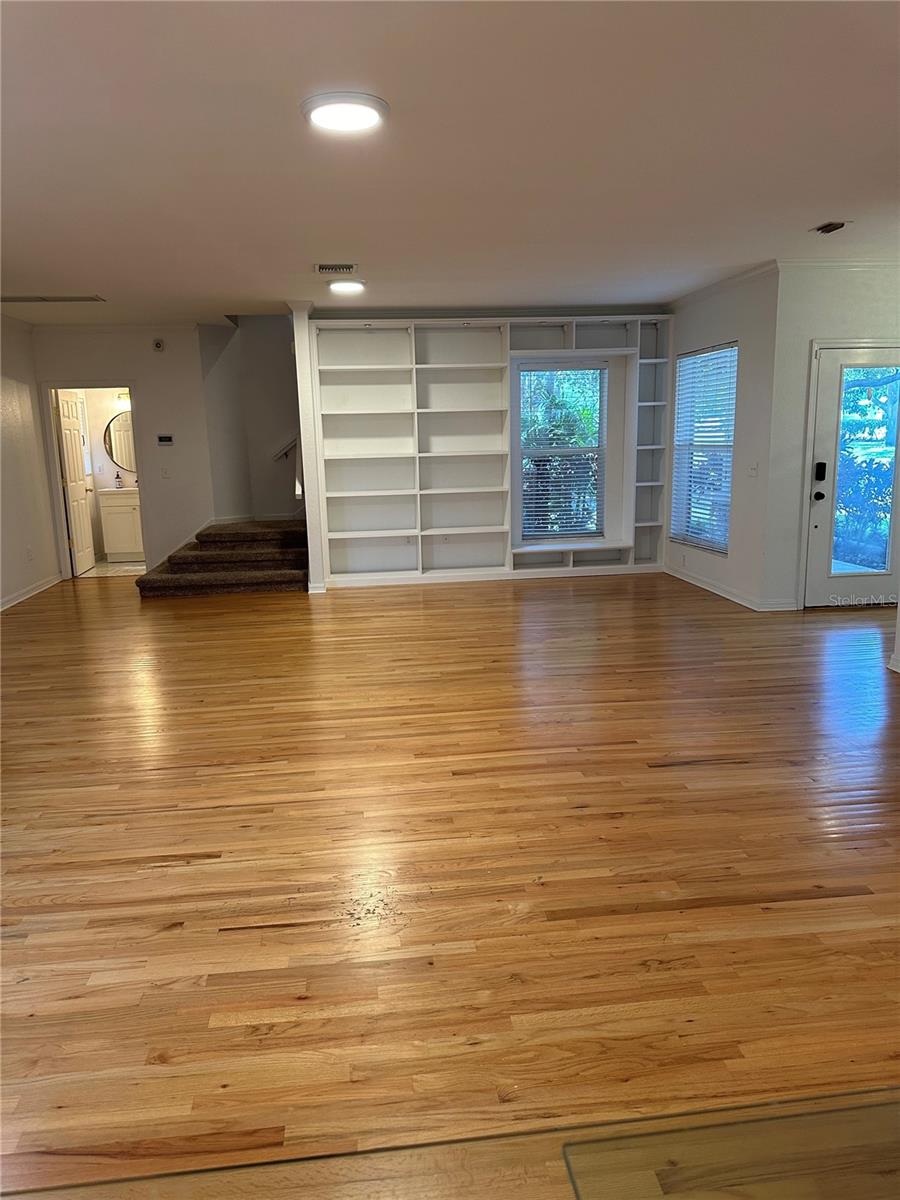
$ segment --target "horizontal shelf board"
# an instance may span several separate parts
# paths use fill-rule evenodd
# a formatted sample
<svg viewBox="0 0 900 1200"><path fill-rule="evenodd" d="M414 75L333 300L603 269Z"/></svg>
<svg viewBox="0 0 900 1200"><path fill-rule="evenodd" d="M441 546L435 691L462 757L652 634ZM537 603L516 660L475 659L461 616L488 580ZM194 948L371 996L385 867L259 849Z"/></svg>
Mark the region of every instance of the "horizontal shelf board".
<svg viewBox="0 0 900 1200"><path fill-rule="evenodd" d="M481 526L428 527L421 530L422 536L439 536L503 533L509 532L509 526L503 525L484 525Z"/></svg>
<svg viewBox="0 0 900 1200"><path fill-rule="evenodd" d="M456 450L452 451L420 452L419 457L426 458L469 457L507 457L509 452L505 450Z"/></svg>
<svg viewBox="0 0 900 1200"><path fill-rule="evenodd" d="M638 565L633 563L621 564L614 563L581 565L570 567L553 567L516 564L512 573L513 577L526 578L544 577L553 578L563 578L579 576L626 575L661 570L660 564L643 562Z"/></svg>
<svg viewBox="0 0 900 1200"><path fill-rule="evenodd" d="M501 370L505 370L507 366L507 362L482 362L480 363L419 363L415 364L415 370L440 370L444 371L453 370L482 370L486 369Z"/></svg>
<svg viewBox="0 0 900 1200"><path fill-rule="evenodd" d="M422 582L422 573L417 569L405 569L377 571L369 570L351 571L332 573L327 580L328 587L346 587L359 586L359 584L376 583L388 585L398 582Z"/></svg>
<svg viewBox="0 0 900 1200"><path fill-rule="evenodd" d="M411 372L413 368L413 363L402 363L398 364L356 364L338 365L334 364L324 365L320 364L318 368L321 373L342 372L362 373L369 372Z"/></svg>
<svg viewBox="0 0 900 1200"><path fill-rule="evenodd" d="M387 530L365 530L329 532L328 536L330 540L341 540L354 539L414 537L418 536L418 529L389 529Z"/></svg>
<svg viewBox="0 0 900 1200"><path fill-rule="evenodd" d="M504 563L489 567L460 566L456 568L425 568L422 574L432 577L436 576L450 580L457 576L463 575L467 578L495 578L500 573L507 574Z"/></svg>
<svg viewBox="0 0 900 1200"><path fill-rule="evenodd" d="M483 407L447 408L448 409L431 408L417 408L418 415L438 415L443 416L460 414L461 415L466 415L475 413L482 414L486 413L503 415L509 411L507 406L500 407L496 406L492 407Z"/></svg>
<svg viewBox="0 0 900 1200"><path fill-rule="evenodd" d="M596 539L597 538L586 538L577 540L561 541L552 541L513 547L513 555L521 554L597 550L619 550L632 548L633 543L629 541Z"/></svg>
<svg viewBox="0 0 900 1200"><path fill-rule="evenodd" d="M659 365L667 363L670 360L667 358L640 358L640 365Z"/></svg>
<svg viewBox="0 0 900 1200"><path fill-rule="evenodd" d="M510 490L506 487L502 486L468 486L466 487L449 487L427 488L421 489L421 494L426 495L469 494L504 493Z"/></svg>
<svg viewBox="0 0 900 1200"><path fill-rule="evenodd" d="M340 491L326 491L326 498L366 498L400 496L413 496L417 495L416 489L378 489L376 490Z"/></svg>
<svg viewBox="0 0 900 1200"><path fill-rule="evenodd" d="M370 453L359 453L345 452L323 455L323 459L327 461L334 461L341 460L345 461L362 460L407 459L415 459L417 454L413 451L409 452L395 451L396 452Z"/></svg>
<svg viewBox="0 0 900 1200"><path fill-rule="evenodd" d="M350 408L337 411L322 411L323 418L331 417L350 416L374 416L389 415L394 416L399 415L410 416L414 415L415 410L411 408L399 409L348 409Z"/></svg>
<svg viewBox="0 0 900 1200"><path fill-rule="evenodd" d="M545 359L550 360L557 358L563 361L585 356L622 355L638 355L638 346L618 346L606 347L583 346L539 350L527 349L510 351L511 357L526 359Z"/></svg>
<svg viewBox="0 0 900 1200"><path fill-rule="evenodd" d="M664 486L664 481L658 480L653 481L640 481L636 483L635 487L660 487Z"/></svg>
<svg viewBox="0 0 900 1200"><path fill-rule="evenodd" d="M635 521L635 528L662 528L662 521Z"/></svg>

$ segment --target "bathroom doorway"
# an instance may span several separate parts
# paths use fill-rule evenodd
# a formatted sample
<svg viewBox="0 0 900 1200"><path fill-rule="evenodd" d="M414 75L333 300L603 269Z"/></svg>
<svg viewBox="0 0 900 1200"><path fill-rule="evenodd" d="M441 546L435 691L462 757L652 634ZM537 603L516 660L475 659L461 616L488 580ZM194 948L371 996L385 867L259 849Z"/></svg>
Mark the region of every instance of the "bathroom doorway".
<svg viewBox="0 0 900 1200"><path fill-rule="evenodd" d="M131 394L129 387L58 387L51 389L51 400L55 416L67 541L73 577L80 579L111 575L141 575L145 571L136 452L133 434Z"/></svg>

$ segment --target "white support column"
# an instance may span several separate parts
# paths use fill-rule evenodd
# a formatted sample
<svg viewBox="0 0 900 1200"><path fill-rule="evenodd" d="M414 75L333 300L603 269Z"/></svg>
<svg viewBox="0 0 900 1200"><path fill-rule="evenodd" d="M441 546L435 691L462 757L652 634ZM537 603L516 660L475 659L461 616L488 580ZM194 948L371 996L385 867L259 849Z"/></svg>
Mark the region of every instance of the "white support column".
<svg viewBox="0 0 900 1200"><path fill-rule="evenodd" d="M306 301L289 301L293 316L293 327L299 410L300 450L303 473L302 487L305 505L308 545L308 590L312 594L325 592L325 568L324 533L322 517L323 503L322 479L320 475L321 453L318 443L318 430L315 415L309 322L309 313L313 305Z"/></svg>
<svg viewBox="0 0 900 1200"><path fill-rule="evenodd" d="M896 672L900 673L900 608L898 608L898 615L894 647L892 656L888 664L890 668Z"/></svg>

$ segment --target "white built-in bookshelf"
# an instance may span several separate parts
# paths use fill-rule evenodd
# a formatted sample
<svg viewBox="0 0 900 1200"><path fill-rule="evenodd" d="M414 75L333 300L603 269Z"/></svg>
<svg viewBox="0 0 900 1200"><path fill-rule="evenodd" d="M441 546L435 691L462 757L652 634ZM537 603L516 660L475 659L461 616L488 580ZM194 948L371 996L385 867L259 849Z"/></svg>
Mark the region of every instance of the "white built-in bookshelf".
<svg viewBox="0 0 900 1200"><path fill-rule="evenodd" d="M534 318L451 320L323 320L310 322L312 397L317 431L318 511L327 586L565 574L591 574L660 569L665 518L669 388L668 317ZM634 502L626 504L622 528L595 539L574 537L524 544L511 526L510 355L600 352L626 365L626 452L630 460L623 475ZM307 512L311 537L318 522ZM312 469L304 446L305 471Z"/></svg>

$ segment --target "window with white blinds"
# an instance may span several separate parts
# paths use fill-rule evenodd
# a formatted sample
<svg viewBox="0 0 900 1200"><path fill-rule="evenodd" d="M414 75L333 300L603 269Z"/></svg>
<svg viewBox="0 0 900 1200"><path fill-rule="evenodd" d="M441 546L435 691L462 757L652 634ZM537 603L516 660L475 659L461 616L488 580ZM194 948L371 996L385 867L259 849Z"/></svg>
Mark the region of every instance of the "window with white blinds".
<svg viewBox="0 0 900 1200"><path fill-rule="evenodd" d="M519 369L519 410L521 485L520 503L523 539L587 535L599 536L603 534L606 424L607 368L595 366L557 366L547 363Z"/></svg>
<svg viewBox="0 0 900 1200"><path fill-rule="evenodd" d="M732 468L738 353L737 345L729 345L679 356L677 360L675 388L675 414L670 535L675 540L722 552L728 548L732 482Z"/></svg>

